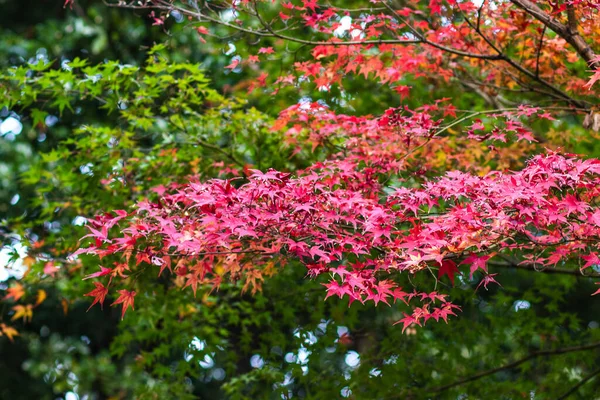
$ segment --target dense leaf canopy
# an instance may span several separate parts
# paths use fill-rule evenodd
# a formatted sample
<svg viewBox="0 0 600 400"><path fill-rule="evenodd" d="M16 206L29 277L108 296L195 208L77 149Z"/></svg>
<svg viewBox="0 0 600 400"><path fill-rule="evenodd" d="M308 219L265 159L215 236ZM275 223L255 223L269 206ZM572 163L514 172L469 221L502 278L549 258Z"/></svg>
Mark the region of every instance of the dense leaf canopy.
<svg viewBox="0 0 600 400"><path fill-rule="evenodd" d="M596 0L534 1L451 0L317 2L156 0L101 3L71 0L44 8L8 0L0 20L0 126L1 297L0 334L0 398L80 399L267 399L594 398L600 385L600 287L600 164L598 95L600 84L600 5Z"/></svg>

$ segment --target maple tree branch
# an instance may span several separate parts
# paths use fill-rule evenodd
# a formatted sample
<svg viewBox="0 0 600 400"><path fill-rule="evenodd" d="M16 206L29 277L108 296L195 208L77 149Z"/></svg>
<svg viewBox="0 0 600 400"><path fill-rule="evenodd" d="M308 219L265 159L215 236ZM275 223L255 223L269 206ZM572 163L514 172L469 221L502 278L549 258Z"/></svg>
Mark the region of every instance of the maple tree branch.
<svg viewBox="0 0 600 400"><path fill-rule="evenodd" d="M497 96L490 95L480 86L476 84L478 83L461 80L460 79L460 83L477 94L488 104L493 108L498 109L502 107L502 104L498 101Z"/></svg>
<svg viewBox="0 0 600 400"><path fill-rule="evenodd" d="M483 14L483 9L485 5L486 1L487 0L483 0L477 12L477 29L480 29L482 16Z"/></svg>
<svg viewBox="0 0 600 400"><path fill-rule="evenodd" d="M398 12L393 8L386 2L384 0L383 4L389 11L393 13L394 17L399 18L400 21L404 23L409 30L423 43L438 49L449 53L466 57L470 58L474 58L488 60L499 60L501 59L500 55L480 55L472 53L462 51L455 49L450 48L446 46L433 42L429 40L424 36L415 28L408 23L405 19L399 17Z"/></svg>
<svg viewBox="0 0 600 400"><path fill-rule="evenodd" d="M556 93L565 100L570 103L576 106L581 108L585 108L585 105L582 101L575 99L562 90L553 85L549 82L536 75L532 72L522 66L504 54L501 50L497 49L501 55L503 60L516 69L520 72L551 90Z"/></svg>
<svg viewBox="0 0 600 400"><path fill-rule="evenodd" d="M256 16L265 29L274 37L289 41L316 46L319 45L331 45L335 46L350 45L386 44L425 44L443 51L453 54L469 58L483 59L488 60L500 60L498 55L479 54L466 52L448 47L428 40L415 29L403 20L409 30L419 39L382 39L372 40L350 41L313 41L300 39L290 36L280 34L274 31L271 26L263 19L258 11L257 2L254 1L255 12L254 16ZM390 8L396 16L396 11ZM388 7L387 3L383 3Z"/></svg>
<svg viewBox="0 0 600 400"><path fill-rule="evenodd" d="M193 17L200 21L212 22L238 31L258 36L277 38L291 42L313 46L333 46L370 45L393 44L403 45L412 44L425 44L446 52L467 58L471 58L489 60L500 60L501 56L494 54L479 54L467 52L451 48L431 41L419 34L415 34L419 39L384 39L362 40L351 40L347 41L339 40L326 40L322 41L302 39L282 34L272 28L267 22L263 20L259 13L251 14L259 19L265 30L256 30L245 28L239 25L235 25L212 17L202 12L198 9L194 11L169 3L158 0L154 5L137 5L120 3L116 4L105 2L106 6L130 9L155 9L167 11L172 10L176 10L185 15Z"/></svg>
<svg viewBox="0 0 600 400"><path fill-rule="evenodd" d="M549 28L555 32L575 49L575 50L586 62L594 70L600 68L600 62L596 60L597 56L587 42L582 38L577 29L577 22L573 5L567 5L568 25L563 24L550 15L545 12L533 2L529 0L510 0L513 4L522 9Z"/></svg>
<svg viewBox="0 0 600 400"><path fill-rule="evenodd" d="M461 83L466 85L482 87L488 87L500 91L514 93L539 93L562 102L569 102L566 99L551 92L532 87L519 80L509 71L504 71L509 75L510 75L520 88L516 89L512 89L508 87L500 86L480 81L470 75L468 78L459 79ZM507 106L518 104L512 101L507 100L499 94L497 94L496 98L498 102ZM589 111L586 109L580 109L583 111ZM541 100L535 103L540 104ZM573 107L573 111L578 109ZM550 101L552 100L548 99L546 100Z"/></svg>
<svg viewBox="0 0 600 400"><path fill-rule="evenodd" d="M176 257L188 257L190 256L195 257L200 256L221 255L244 254L259 254L272 255L278 253L268 253L262 252L258 250L241 250L239 251L213 251L209 252L189 253L165 253L165 255Z"/></svg>
<svg viewBox="0 0 600 400"><path fill-rule="evenodd" d="M197 145L203 147L207 149L213 150L223 155L237 165L243 169L246 165L242 162L237 159L233 154L226 151L222 148L216 145L206 142L202 140L198 139L197 141L189 142L176 142L173 144L180 144ZM176 127L177 127L186 133L186 135L191 136L189 132L185 126L173 122Z"/></svg>
<svg viewBox="0 0 600 400"><path fill-rule="evenodd" d="M473 24L467 16L461 11L466 22L498 55L498 59L504 61L523 74L551 90L570 103L583 108L585 107L584 103L579 100L573 98L565 92L551 83L541 78L537 73L533 73L511 58L481 31L480 27Z"/></svg>
<svg viewBox="0 0 600 400"><path fill-rule="evenodd" d="M365 12L382 11L386 9L385 7L370 7L348 8L343 8L335 6L328 2L328 3L325 4L332 9L339 11L348 12Z"/></svg>
<svg viewBox="0 0 600 400"><path fill-rule="evenodd" d="M544 26L541 33L538 45L536 57L536 66L535 73L536 77L539 77L539 73L540 61L541 51L543 46L544 38L546 31L547 27L545 24Z"/></svg>
<svg viewBox="0 0 600 400"><path fill-rule="evenodd" d="M578 30L577 29L578 26L576 18L575 9L573 5L568 2L567 1L566 8L567 10L568 26L571 34L577 34Z"/></svg>
<svg viewBox="0 0 600 400"><path fill-rule="evenodd" d="M226 151L220 147L201 140L197 140L196 142L192 142L186 143L192 145L197 145L204 148L213 150L220 153L237 165L243 169L247 165L237 159L234 155Z"/></svg>
<svg viewBox="0 0 600 400"><path fill-rule="evenodd" d="M520 111L520 108L516 107L511 108L507 108L493 109L474 112L466 116L462 117L439 129L433 136L438 136L442 133L451 128L465 121L481 115L496 114L501 114L507 112L513 112ZM564 111L586 111L586 108L582 108L564 107L557 106L555 107L544 107L543 110Z"/></svg>
<svg viewBox="0 0 600 400"><path fill-rule="evenodd" d="M503 70L506 74L511 76L515 83L531 92L541 94L552 97L557 100L573 104L573 100L570 96L566 97L560 95L555 92L546 91L539 88L533 86L529 83L521 79L517 76L511 71L507 69ZM577 100L579 109L583 111L589 112L590 107L588 107L593 104L586 100ZM539 78L535 78L536 81L539 81ZM587 104L588 106L583 106L583 104Z"/></svg>
<svg viewBox="0 0 600 400"><path fill-rule="evenodd" d="M313 46L337 46L360 45L387 44L419 44L424 42L420 40L408 39L387 39L367 40L337 41L316 41L297 38L290 36L284 35L272 29L269 24L263 21L261 23L266 31L249 29L242 26L232 24L212 17L198 10L194 11L169 3L163 2L159 0L155 5L144 5L122 4L105 3L107 6L130 9L157 9L167 11L172 10L176 10L185 15L194 17L202 23L203 20L227 27L242 32L263 37L272 37L281 39L292 42ZM464 53L467 56L482 58L482 55ZM259 15L250 14L259 18Z"/></svg>
<svg viewBox="0 0 600 400"><path fill-rule="evenodd" d="M204 20L242 32L262 37L272 37L305 45L316 46L338 46L396 44L400 45L415 44L424 44L448 53L468 58L480 59L494 61L502 60L530 78L548 88L561 98L578 107L586 108L582 101L574 99L566 93L522 66L510 58L477 29L476 30L480 35L492 48L498 54L476 54L448 47L429 40L405 21L400 18L418 39L394 39L354 40L347 41L339 40L333 40L317 41L298 38L275 31L261 16L256 9L256 2L252 2L255 6L255 13L250 13L250 15L257 17L265 30L255 30L214 18L204 13L197 7L195 11L161 0L157 0L151 5L146 4L136 5L129 3L109 3L105 0L104 1L107 6L134 9L158 9L167 11L176 10L185 15L195 17L200 23ZM388 9L398 18L398 13L387 3L383 2L384 6ZM531 3L526 0L516 0L512 2L520 2ZM570 36L583 40L578 34ZM595 56L592 50L590 58ZM471 21L466 21L472 26Z"/></svg>
<svg viewBox="0 0 600 400"><path fill-rule="evenodd" d="M502 91L514 93L530 93L532 92L546 95L554 98L561 101L568 101L563 98L558 96L554 93L548 92L541 89L533 88L522 84L518 82L517 83L521 88L517 89L513 89L484 82L477 80L473 77L469 76L468 79L461 79L461 83L466 84L473 85L471 86L487 87ZM503 99L497 99L502 103L506 104L506 99L502 98ZM586 109L582 109L582 111L587 111ZM572 108L573 110L577 110L576 108Z"/></svg>
<svg viewBox="0 0 600 400"><path fill-rule="evenodd" d="M558 400L562 400L566 399L572 394L576 393L577 390L587 382L595 377L600 374L600 368L599 368L588 375L582 379L574 386L558 398L556 399Z"/></svg>
<svg viewBox="0 0 600 400"><path fill-rule="evenodd" d="M531 353L525 357L515 361L496 368L490 369L456 381L452 383L427 390L431 393L438 393L470 382L475 381L487 376L492 375L504 370L516 368L518 366L526 362L539 357L556 355L593 349L600 347L600 341L586 345L559 348L554 350L542 350Z"/></svg>
<svg viewBox="0 0 600 400"><path fill-rule="evenodd" d="M535 272L553 274L559 274L572 275L577 277L588 278L600 278L600 273L593 273L585 274L582 270L578 270L563 268L546 268L545 266L541 268L538 268L535 266L540 264L533 263L521 264L507 260L507 262L503 262L487 261L489 266L502 268L517 269Z"/></svg>
<svg viewBox="0 0 600 400"><path fill-rule="evenodd" d="M466 121L481 115L496 114L500 114L504 112L519 111L519 108L504 108L502 109L494 109L475 112L465 116L457 119L445 126L440 128L427 138L427 140L421 144L415 147L410 151L405 154L400 160L405 160L412 154L424 147L435 137L437 137L446 131ZM561 107L555 106L557 107L545 107L544 110L553 110L576 111L587 111L587 108Z"/></svg>

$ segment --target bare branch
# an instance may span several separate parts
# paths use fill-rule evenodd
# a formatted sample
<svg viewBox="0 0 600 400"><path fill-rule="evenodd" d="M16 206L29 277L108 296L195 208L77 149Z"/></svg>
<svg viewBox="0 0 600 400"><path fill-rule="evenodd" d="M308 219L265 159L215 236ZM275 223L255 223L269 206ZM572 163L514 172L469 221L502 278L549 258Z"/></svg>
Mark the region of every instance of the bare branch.
<svg viewBox="0 0 600 400"><path fill-rule="evenodd" d="M557 399L558 400L562 400L566 399L571 395L575 393L578 389L590 380L600 374L600 368L599 368L588 375L582 379L574 386L569 390Z"/></svg>
<svg viewBox="0 0 600 400"><path fill-rule="evenodd" d="M596 342L591 344L579 346L568 347L551 350L543 350L534 352L525 357L518 360L499 367L480 372L480 373L467 377L446 385L431 389L427 392L434 393L441 392L463 384L478 380L482 378L499 372L505 370L515 368L524 363L533 359L544 356L550 356L594 349L600 347L600 342Z"/></svg>
<svg viewBox="0 0 600 400"><path fill-rule="evenodd" d="M540 61L541 51L543 46L544 38L546 31L547 27L548 26L544 25L539 41L538 46L536 58L536 68L535 73L536 77L539 77L539 71Z"/></svg>

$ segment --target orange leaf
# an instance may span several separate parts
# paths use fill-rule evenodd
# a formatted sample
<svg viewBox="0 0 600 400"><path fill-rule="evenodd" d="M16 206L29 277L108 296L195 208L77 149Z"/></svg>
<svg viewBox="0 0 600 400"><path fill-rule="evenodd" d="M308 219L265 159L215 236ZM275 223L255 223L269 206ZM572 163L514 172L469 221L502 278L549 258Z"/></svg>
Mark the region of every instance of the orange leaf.
<svg viewBox="0 0 600 400"><path fill-rule="evenodd" d="M19 334L17 330L12 327L6 325L2 323L0 323L0 336L5 335L12 342L14 336L18 336Z"/></svg>
<svg viewBox="0 0 600 400"><path fill-rule="evenodd" d="M69 301L63 298L61 301L61 303L64 315L67 315L69 307Z"/></svg>
<svg viewBox="0 0 600 400"><path fill-rule="evenodd" d="M15 313L11 319L12 321L22 318L24 322L31 321L33 312L32 311L32 305L28 304L29 305L17 305L12 308L15 312Z"/></svg>
<svg viewBox="0 0 600 400"><path fill-rule="evenodd" d="M40 289L39 291L38 289L37 296L35 305L36 307L39 305L44 302L47 297L47 294L45 290Z"/></svg>
<svg viewBox="0 0 600 400"><path fill-rule="evenodd" d="M20 298L24 296L25 292L22 285L18 283L7 289L7 294L4 298L4 300L11 298L15 300L13 301L18 301Z"/></svg>

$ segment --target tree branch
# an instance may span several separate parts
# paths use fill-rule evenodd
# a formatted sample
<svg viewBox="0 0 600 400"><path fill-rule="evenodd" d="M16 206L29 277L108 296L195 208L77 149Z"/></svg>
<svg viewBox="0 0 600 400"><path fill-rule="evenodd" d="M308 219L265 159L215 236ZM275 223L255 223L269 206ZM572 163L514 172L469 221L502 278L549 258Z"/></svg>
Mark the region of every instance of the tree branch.
<svg viewBox="0 0 600 400"><path fill-rule="evenodd" d="M547 267L537 268L536 263L526 264L520 264L509 261L505 262L506 263L500 262L489 261L488 265L494 267L525 270L530 271L551 274L557 274L572 275L578 277L587 278L585 277L594 278L600 278L600 273L593 273L585 274L582 270L578 270L563 268L545 268Z"/></svg>
<svg viewBox="0 0 600 400"><path fill-rule="evenodd" d="M449 384L428 390L431 393L437 393L471 382L507 369L512 369L528 361L539 357L557 355L568 353L593 349L600 347L600 342L596 342L591 344L579 346L568 347L551 350L543 350L530 353L529 355L516 361L504 365L496 368L490 369L468 377L459 380Z"/></svg>
<svg viewBox="0 0 600 400"><path fill-rule="evenodd" d="M578 32L577 27L577 22L574 7L571 5L567 5L568 25L563 24L545 12L534 3L528 0L511 0L511 2L535 18L549 28L555 32L575 49L575 50L586 62L594 70L600 68L600 62L596 61L597 56L589 45L585 41Z"/></svg>
<svg viewBox="0 0 600 400"><path fill-rule="evenodd" d="M402 19L392 7L384 1L383 4L394 16L404 23L416 39L407 38L362 40L343 40L335 39L319 41L303 39L283 34L279 31L274 30L270 24L263 19L256 8L248 14L257 18L263 29L252 29L224 21L206 14L199 9L193 10L180 6L175 5L165 0L156 0L151 4L141 4L125 3L111 4L104 0L107 5L115 7L138 9L155 9L167 11L177 10L184 15L194 17L199 21L212 22L242 32L262 37L271 37L310 46L333 46L399 44L397 45L418 44L430 46L445 52L467 58L479 59L495 61L504 61L524 75L553 92L558 97L577 107L586 108L585 102L574 98L551 83L541 78L534 72L528 70L507 55L482 33L480 29L475 29L494 51L497 54L478 54L451 48L429 40L416 29ZM528 0L510 0L515 4L529 12L550 28L555 30L577 49L591 66L595 55L578 33L571 35L569 28L554 19ZM472 22L466 21L472 26Z"/></svg>
<svg viewBox="0 0 600 400"><path fill-rule="evenodd" d="M473 24L465 15L464 17L466 22L497 54L500 60L504 61L517 70L528 77L551 90L553 92L570 103L578 107L585 108L585 104L579 100L573 98L564 91L538 76L538 74L530 71L511 58L481 31L481 29ZM514 0L517 1L521 0Z"/></svg>
<svg viewBox="0 0 600 400"><path fill-rule="evenodd" d="M547 27L548 26L544 25L542 32L540 36L537 52L536 57L536 68L535 73L536 77L539 77L539 71L540 61L541 51L543 46L544 38L546 31Z"/></svg>
<svg viewBox="0 0 600 400"><path fill-rule="evenodd" d="M385 39L356 41L327 41L317 42L300 39L280 34L274 31L271 26L267 22L263 20L258 11L257 3L253 1L254 7L255 15L266 30L274 37L289 41L294 42L312 45L332 45L336 46L347 45L390 44L425 44L443 51L468 58L492 60L500 60L500 56L491 54L479 54L471 53L447 47L431 41L427 39L406 22L404 22L409 30L419 39L415 40ZM397 17L396 11L392 9L392 10ZM387 3L384 4L388 7Z"/></svg>
<svg viewBox="0 0 600 400"><path fill-rule="evenodd" d="M576 18L575 9L573 5L567 2L566 6L567 8L568 26L570 33L574 35L578 34L578 30L577 28L578 26Z"/></svg>
<svg viewBox="0 0 600 400"><path fill-rule="evenodd" d="M431 41L418 34L418 39L384 39L362 40L326 40L320 41L303 39L282 34L272 29L270 25L261 19L261 17L258 13L254 16L259 19L265 30L258 30L250 29L214 18L198 10L194 11L169 3L158 0L154 5L140 5L117 3L119 4L105 3L107 6L114 7L132 9L155 9L167 11L176 10L185 15L193 17L201 21L203 20L227 27L238 31L262 37L271 37L305 45L316 46L334 46L339 47L343 46L360 45L364 46L369 45L395 44L399 45L418 44L424 44L446 52L467 58L490 60L500 60L501 58L495 54L480 54L467 52L447 47Z"/></svg>
<svg viewBox="0 0 600 400"><path fill-rule="evenodd" d="M581 380L574 386L557 399L558 400L563 400L567 398L572 394L573 394L582 386L590 380L594 378L596 376L600 374L600 368L599 368L588 375Z"/></svg>
<svg viewBox="0 0 600 400"><path fill-rule="evenodd" d="M471 119L481 115L497 114L501 114L505 112L518 111L520 108L504 108L500 109L494 109L474 112L468 115L457 119L434 132L430 135L426 141L410 150L402 157L399 159L402 161L408 158L412 154L424 147L435 137L439 136L443 133L451 128ZM545 107L544 110L553 110L576 111L584 111L588 110L584 108L562 107L552 106L554 107Z"/></svg>

